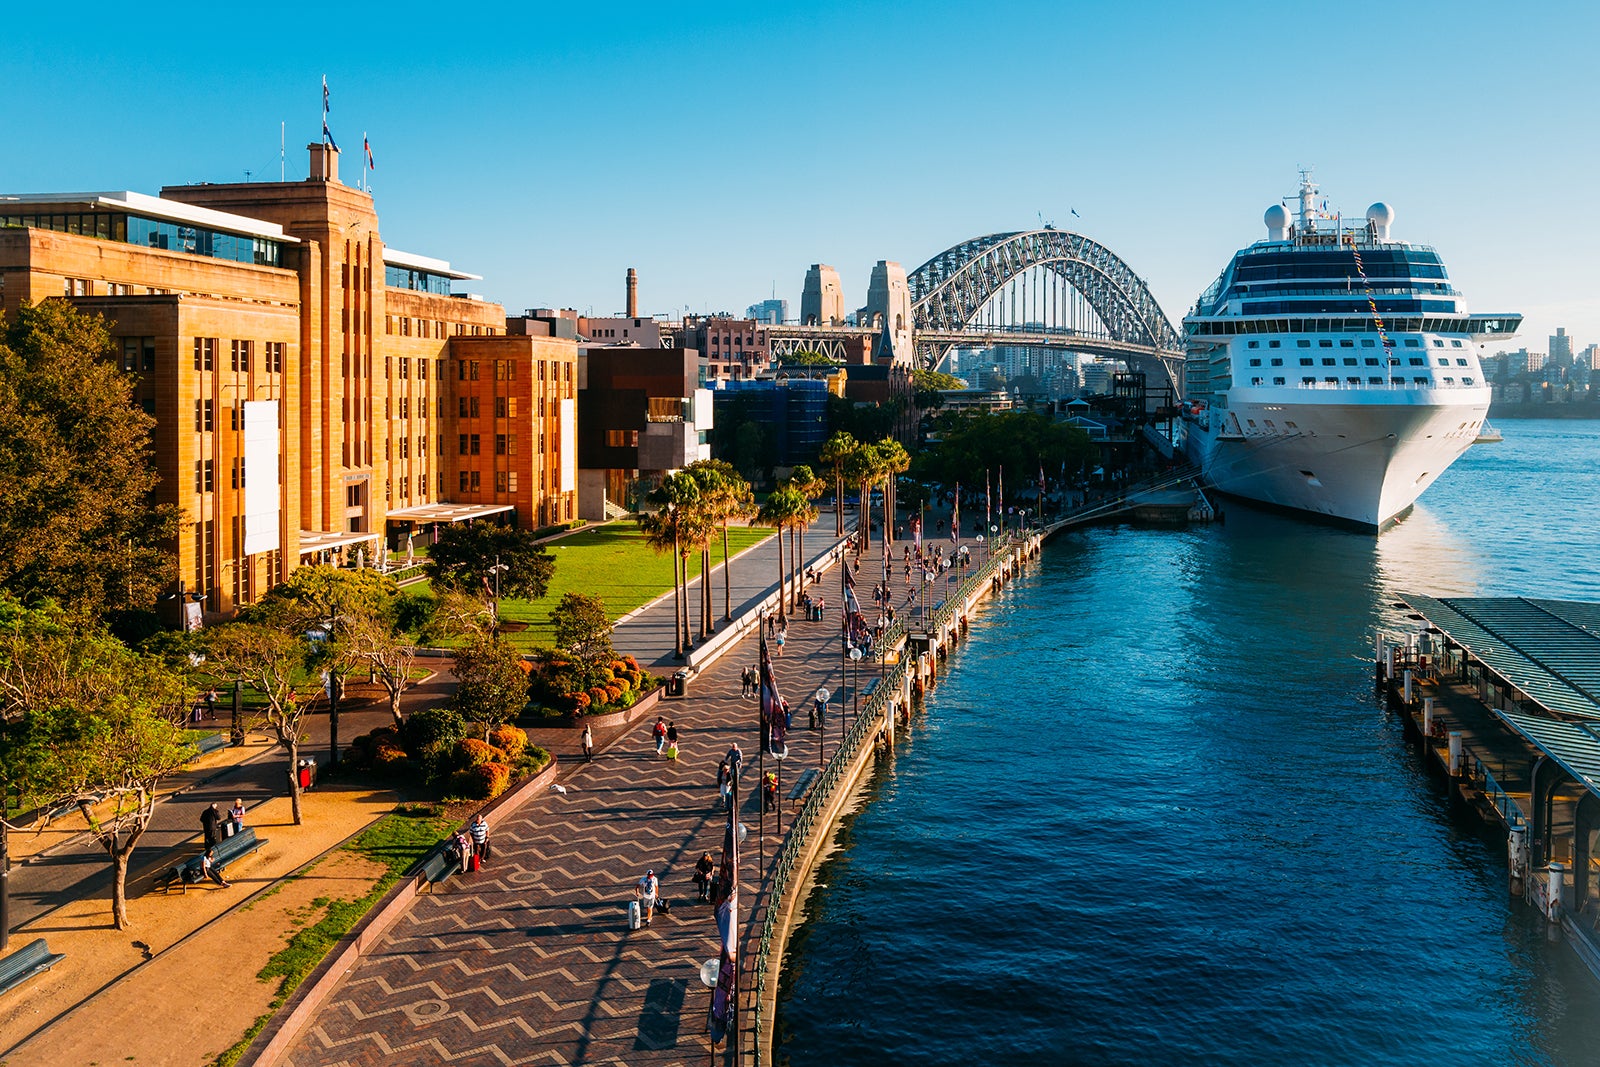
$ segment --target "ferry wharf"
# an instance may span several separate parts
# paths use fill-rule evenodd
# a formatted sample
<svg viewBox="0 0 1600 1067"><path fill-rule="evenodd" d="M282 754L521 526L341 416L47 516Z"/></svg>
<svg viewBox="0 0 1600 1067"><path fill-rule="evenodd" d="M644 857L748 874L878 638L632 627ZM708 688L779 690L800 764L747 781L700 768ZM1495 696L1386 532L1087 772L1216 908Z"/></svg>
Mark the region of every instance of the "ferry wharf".
<svg viewBox="0 0 1600 1067"><path fill-rule="evenodd" d="M1376 641L1376 684L1429 765L1448 779L1451 797L1506 834L1509 891L1540 912L1600 979L1600 604L1521 598L1440 598L1406 593L1402 604L1417 627L1400 634L1381 634Z"/></svg>
<svg viewBox="0 0 1600 1067"><path fill-rule="evenodd" d="M950 648L967 632L978 603L1009 582L1041 548L1036 531L969 545L962 566L907 580L902 591L919 605L877 635L870 657L844 658L837 611L820 620L791 615L784 648L774 648L774 673L795 714L781 762L760 749L759 702L743 695L739 674L756 660L760 613L776 606L776 591L723 629L736 635L693 658L680 695L658 699L640 718L606 734L593 763L558 761L550 781L491 819L492 859L482 870L453 876L424 893L409 879L346 939L360 948L314 973L250 1048L242 1063L304 1067L452 1063L765 1064L775 1062L778 979L788 934L800 917L810 874L824 855L839 819L853 810L858 786L894 745L921 693L936 683ZM714 1049L706 1029L710 995L701 968L720 953L714 915L693 893L689 875L702 852L720 853L728 820L715 785L717 763L736 741L745 752L737 822L747 831L740 848L736 1016L731 1038ZM626 907L644 870L653 870L673 908L644 929L629 930ZM657 756L648 732L656 714L677 722L682 752L676 761ZM854 561L833 544L813 565L824 572L819 587L839 589L838 567ZM775 811L765 811L756 784L772 769L782 775ZM821 728L806 729L805 714L819 689L830 690ZM870 583L879 543L859 557L861 581ZM670 622L671 599L659 607Z"/></svg>

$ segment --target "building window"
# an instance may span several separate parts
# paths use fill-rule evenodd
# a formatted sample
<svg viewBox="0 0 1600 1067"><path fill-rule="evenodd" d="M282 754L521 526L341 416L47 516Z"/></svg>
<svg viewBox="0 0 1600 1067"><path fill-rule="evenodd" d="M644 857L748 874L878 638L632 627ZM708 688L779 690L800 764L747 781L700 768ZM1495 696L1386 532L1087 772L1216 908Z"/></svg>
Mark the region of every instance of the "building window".
<svg viewBox="0 0 1600 1067"><path fill-rule="evenodd" d="M479 380L479 365L478 361L470 361L468 364L468 379L474 381Z"/></svg>
<svg viewBox="0 0 1600 1067"><path fill-rule="evenodd" d="M462 471L459 473L460 489L461 492L467 492L469 481L469 475L467 471Z"/></svg>
<svg viewBox="0 0 1600 1067"><path fill-rule="evenodd" d="M477 492L481 489L480 478L480 472L474 470L470 472L470 491Z"/></svg>
<svg viewBox="0 0 1600 1067"><path fill-rule="evenodd" d="M208 493L213 491L214 485L214 464L212 460L196 461L196 493Z"/></svg>
<svg viewBox="0 0 1600 1067"><path fill-rule="evenodd" d="M494 360L495 372L495 380L500 381L505 380L505 361L501 360Z"/></svg>
<svg viewBox="0 0 1600 1067"><path fill-rule="evenodd" d="M248 372L250 368L252 342L245 340L232 340L231 345L231 369L236 372Z"/></svg>
<svg viewBox="0 0 1600 1067"><path fill-rule="evenodd" d="M505 397L495 397L495 417L503 419L507 417L507 405ZM499 361L497 361L497 366L504 365Z"/></svg>
<svg viewBox="0 0 1600 1067"><path fill-rule="evenodd" d="M496 471L496 493L507 493L507 472L501 471Z"/></svg>
<svg viewBox="0 0 1600 1067"><path fill-rule="evenodd" d="M504 455L508 454L507 439L507 434L495 434L495 455Z"/></svg>
<svg viewBox="0 0 1600 1067"><path fill-rule="evenodd" d="M218 343L217 338L205 338L195 337L194 342L194 370L210 371L214 369L215 355Z"/></svg>
<svg viewBox="0 0 1600 1067"><path fill-rule="evenodd" d="M196 399L194 413L195 421L195 432L211 432L214 428L214 401L209 399L203 400Z"/></svg>
<svg viewBox="0 0 1600 1067"><path fill-rule="evenodd" d="M458 398L458 417L463 418L468 417L469 406L467 397Z"/></svg>
<svg viewBox="0 0 1600 1067"><path fill-rule="evenodd" d="M470 437L470 455L480 455L480 435L473 433Z"/></svg>

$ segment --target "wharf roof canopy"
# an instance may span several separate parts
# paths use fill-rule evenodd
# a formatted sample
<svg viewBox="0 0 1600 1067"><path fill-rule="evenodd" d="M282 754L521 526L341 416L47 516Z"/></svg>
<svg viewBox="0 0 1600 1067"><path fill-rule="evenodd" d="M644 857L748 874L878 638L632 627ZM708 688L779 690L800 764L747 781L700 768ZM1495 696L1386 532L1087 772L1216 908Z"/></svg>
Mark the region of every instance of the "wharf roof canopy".
<svg viewBox="0 0 1600 1067"><path fill-rule="evenodd" d="M1585 785L1592 792L1600 796L1600 728L1594 724L1563 722L1500 711L1498 717L1557 764L1576 781Z"/></svg>
<svg viewBox="0 0 1600 1067"><path fill-rule="evenodd" d="M1560 718L1600 721L1600 604L1524 598L1438 598L1405 593L1403 600L1427 620L1529 699Z"/></svg>

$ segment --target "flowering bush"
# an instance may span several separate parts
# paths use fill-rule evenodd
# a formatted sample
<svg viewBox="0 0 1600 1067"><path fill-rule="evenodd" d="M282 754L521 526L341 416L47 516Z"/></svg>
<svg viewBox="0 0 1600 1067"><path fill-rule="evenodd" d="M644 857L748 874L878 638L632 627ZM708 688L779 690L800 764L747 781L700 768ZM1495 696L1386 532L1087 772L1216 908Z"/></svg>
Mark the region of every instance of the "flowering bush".
<svg viewBox="0 0 1600 1067"><path fill-rule="evenodd" d="M508 724L504 724L493 729L490 733L490 743L504 753L508 762L514 763L522 758L528 746L528 738L526 732L519 728Z"/></svg>
<svg viewBox="0 0 1600 1067"><path fill-rule="evenodd" d="M465 738L457 742L454 754L454 761L457 769L468 769L492 762L504 762L505 754L486 742L473 738Z"/></svg>

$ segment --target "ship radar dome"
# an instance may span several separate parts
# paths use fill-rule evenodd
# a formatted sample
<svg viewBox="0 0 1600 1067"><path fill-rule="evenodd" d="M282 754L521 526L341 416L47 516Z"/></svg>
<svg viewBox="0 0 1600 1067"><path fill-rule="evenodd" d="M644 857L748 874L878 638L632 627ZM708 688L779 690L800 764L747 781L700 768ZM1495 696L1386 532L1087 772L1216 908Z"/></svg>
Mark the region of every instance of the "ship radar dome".
<svg viewBox="0 0 1600 1067"><path fill-rule="evenodd" d="M1263 220L1269 232L1269 239L1276 241L1286 240L1290 217L1286 208L1280 204L1274 204L1265 211Z"/></svg>
<svg viewBox="0 0 1600 1067"><path fill-rule="evenodd" d="M1389 240L1389 229L1394 219L1395 215L1393 208L1384 202L1378 202L1371 205L1366 212L1366 219L1373 227L1377 240Z"/></svg>

